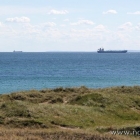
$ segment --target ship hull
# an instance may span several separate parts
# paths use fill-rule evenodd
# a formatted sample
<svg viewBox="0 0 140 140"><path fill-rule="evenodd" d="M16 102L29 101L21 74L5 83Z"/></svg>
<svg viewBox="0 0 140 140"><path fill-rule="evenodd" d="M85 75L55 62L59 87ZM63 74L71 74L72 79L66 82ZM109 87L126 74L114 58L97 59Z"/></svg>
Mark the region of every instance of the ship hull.
<svg viewBox="0 0 140 140"><path fill-rule="evenodd" d="M128 50L124 50L120 51L96 51L99 53L126 53L127 51Z"/></svg>

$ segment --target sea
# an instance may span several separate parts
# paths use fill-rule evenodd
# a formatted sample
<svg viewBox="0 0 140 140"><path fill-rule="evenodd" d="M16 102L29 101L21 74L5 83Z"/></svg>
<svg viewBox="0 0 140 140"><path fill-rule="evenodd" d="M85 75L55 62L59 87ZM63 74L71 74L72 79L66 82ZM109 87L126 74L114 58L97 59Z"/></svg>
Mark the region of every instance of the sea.
<svg viewBox="0 0 140 140"><path fill-rule="evenodd" d="M0 94L10 93L13 92L30 90L35 89L39 90L41 89L63 87L76 87L85 86L91 88L101 88L119 86L131 86L140 85L140 53L132 52L125 53L107 54L100 54L93 52L8 52L1 52L0 55Z"/></svg>

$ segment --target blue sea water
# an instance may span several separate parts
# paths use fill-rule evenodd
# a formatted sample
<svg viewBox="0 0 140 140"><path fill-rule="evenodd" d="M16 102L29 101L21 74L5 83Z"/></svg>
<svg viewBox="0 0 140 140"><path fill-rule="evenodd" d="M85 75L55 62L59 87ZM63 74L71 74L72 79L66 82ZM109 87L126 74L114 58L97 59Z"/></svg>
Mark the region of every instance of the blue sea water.
<svg viewBox="0 0 140 140"><path fill-rule="evenodd" d="M86 86L92 88L99 88L115 86L128 85L126 86L140 85L140 53L113 54L109 54L87 53L72 53L68 52L62 53L49 52L39 53L25 53L27 52L19 53L14 53L0 53L0 93L8 93L16 91L25 90L35 89L54 88L62 86L63 87L69 87Z"/></svg>

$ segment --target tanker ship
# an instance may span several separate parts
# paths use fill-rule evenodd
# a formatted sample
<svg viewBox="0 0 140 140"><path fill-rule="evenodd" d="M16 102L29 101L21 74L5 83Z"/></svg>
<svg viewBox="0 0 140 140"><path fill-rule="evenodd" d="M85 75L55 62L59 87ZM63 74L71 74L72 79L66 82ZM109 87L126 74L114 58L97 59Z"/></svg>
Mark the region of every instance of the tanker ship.
<svg viewBox="0 0 140 140"><path fill-rule="evenodd" d="M106 50L105 52L104 48L100 48L96 51L99 53L126 53L128 51L126 50Z"/></svg>

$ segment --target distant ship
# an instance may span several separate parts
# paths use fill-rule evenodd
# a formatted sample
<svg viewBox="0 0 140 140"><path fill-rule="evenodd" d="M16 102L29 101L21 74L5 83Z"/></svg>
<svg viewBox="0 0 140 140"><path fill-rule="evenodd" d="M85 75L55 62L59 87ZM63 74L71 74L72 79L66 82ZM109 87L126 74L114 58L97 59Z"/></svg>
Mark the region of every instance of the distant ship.
<svg viewBox="0 0 140 140"><path fill-rule="evenodd" d="M15 50L12 52L19 52L17 53L21 52L20 53L23 51L15 51Z"/></svg>
<svg viewBox="0 0 140 140"><path fill-rule="evenodd" d="M106 50L105 52L104 48L100 48L96 51L99 53L126 53L128 51L126 50Z"/></svg>

